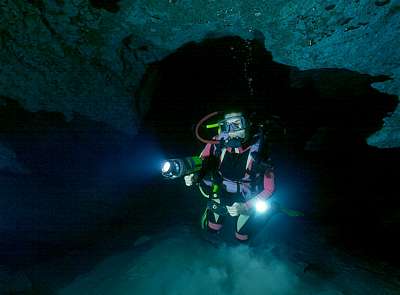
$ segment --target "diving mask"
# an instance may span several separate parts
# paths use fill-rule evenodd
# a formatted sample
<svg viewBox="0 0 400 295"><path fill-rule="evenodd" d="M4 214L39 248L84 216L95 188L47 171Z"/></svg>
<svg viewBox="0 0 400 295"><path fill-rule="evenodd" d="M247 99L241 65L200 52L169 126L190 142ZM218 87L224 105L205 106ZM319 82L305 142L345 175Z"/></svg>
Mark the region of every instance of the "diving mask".
<svg viewBox="0 0 400 295"><path fill-rule="evenodd" d="M232 113L225 115L224 119L221 123L221 130L224 135L224 139L225 145L229 147L236 148L240 147L246 141L248 134L248 128L246 120L241 113Z"/></svg>
<svg viewBox="0 0 400 295"><path fill-rule="evenodd" d="M224 132L229 133L238 131L243 130L247 127L245 118L243 116L237 115L238 116L226 117L222 122L221 127L221 131Z"/></svg>

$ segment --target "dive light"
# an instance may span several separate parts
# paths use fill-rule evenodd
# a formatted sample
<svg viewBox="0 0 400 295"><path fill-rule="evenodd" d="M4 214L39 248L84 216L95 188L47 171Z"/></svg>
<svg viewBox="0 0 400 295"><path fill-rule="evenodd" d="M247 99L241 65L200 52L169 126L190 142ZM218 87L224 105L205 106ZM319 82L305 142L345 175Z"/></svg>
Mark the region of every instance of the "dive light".
<svg viewBox="0 0 400 295"><path fill-rule="evenodd" d="M270 205L269 203L263 200L258 200L255 204L255 209L257 213L262 213L260 214L264 213L269 210L271 206Z"/></svg>
<svg viewBox="0 0 400 295"><path fill-rule="evenodd" d="M161 169L162 175L167 178L172 179L178 178L190 174L200 171L202 167L202 158L195 156L190 157L175 159L169 159L164 162Z"/></svg>
<svg viewBox="0 0 400 295"><path fill-rule="evenodd" d="M211 200L209 200L207 204L207 208L211 210L213 212L219 215L224 216L229 215L227 208L227 206L221 205L221 204ZM267 201L262 200L258 200L255 204L254 208L257 214L261 215L264 214L272 208L271 204Z"/></svg>

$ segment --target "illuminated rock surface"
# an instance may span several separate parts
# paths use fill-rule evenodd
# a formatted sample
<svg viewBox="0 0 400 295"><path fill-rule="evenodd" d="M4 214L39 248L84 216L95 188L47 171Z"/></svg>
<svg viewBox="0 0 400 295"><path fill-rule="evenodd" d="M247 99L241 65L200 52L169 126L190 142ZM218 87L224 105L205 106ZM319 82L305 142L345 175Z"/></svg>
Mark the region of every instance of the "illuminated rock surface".
<svg viewBox="0 0 400 295"><path fill-rule="evenodd" d="M50 1L36 0L32 1L10 1L1 5L1 51L0 94L18 100L30 111L44 110L61 112L71 119L76 112L95 120L105 122L116 128L132 134L136 132L141 116L135 92L148 64L161 59L187 42L200 41L204 38L235 35L251 39L257 34L265 35L265 48L271 51L275 61L302 69L339 68L374 75L385 75L391 79L373 85L382 92L398 95L400 90L400 39L397 34L400 24L400 5L399 1L288 1L284 0L264 1L103 1ZM382 129L367 140L370 145L381 147L400 147L399 112L398 107L383 123Z"/></svg>

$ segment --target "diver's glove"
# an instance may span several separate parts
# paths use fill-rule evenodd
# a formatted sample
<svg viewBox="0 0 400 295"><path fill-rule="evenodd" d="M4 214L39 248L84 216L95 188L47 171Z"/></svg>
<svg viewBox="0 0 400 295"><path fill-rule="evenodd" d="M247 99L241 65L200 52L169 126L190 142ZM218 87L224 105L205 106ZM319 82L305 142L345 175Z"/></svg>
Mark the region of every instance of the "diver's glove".
<svg viewBox="0 0 400 295"><path fill-rule="evenodd" d="M236 202L231 206L226 206L227 209L229 214L232 216L245 215L249 215L249 211L245 204L246 203L242 203Z"/></svg>
<svg viewBox="0 0 400 295"><path fill-rule="evenodd" d="M197 176L194 174L191 174L184 176L184 179L186 186L191 186L197 182Z"/></svg>

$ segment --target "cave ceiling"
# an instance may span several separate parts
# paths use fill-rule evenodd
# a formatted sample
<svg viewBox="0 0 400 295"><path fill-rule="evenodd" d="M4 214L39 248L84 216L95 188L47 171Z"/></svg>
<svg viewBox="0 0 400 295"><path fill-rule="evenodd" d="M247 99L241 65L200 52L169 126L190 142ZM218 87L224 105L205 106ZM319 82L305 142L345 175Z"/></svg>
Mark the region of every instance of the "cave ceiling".
<svg viewBox="0 0 400 295"><path fill-rule="evenodd" d="M265 48L272 53L274 61L304 70L326 68L346 69L375 76L384 75L388 77L386 81L373 83L373 87L384 93L400 95L400 39L398 35L400 28L400 1L380 0L372 1L272 0L268 1L196 0L124 0L120 1L80 0L65 1L61 0L2 1L0 5L0 66L0 95L16 100L26 109L33 112L41 110L63 113L68 120L79 114L100 122L104 122L117 129L130 134L136 134L142 115L135 107L135 94L148 65L161 60L188 42L198 42L208 37L237 36L250 40L260 33L265 37ZM367 138L368 144L381 148L400 147L400 106L392 113L382 120L382 128Z"/></svg>

